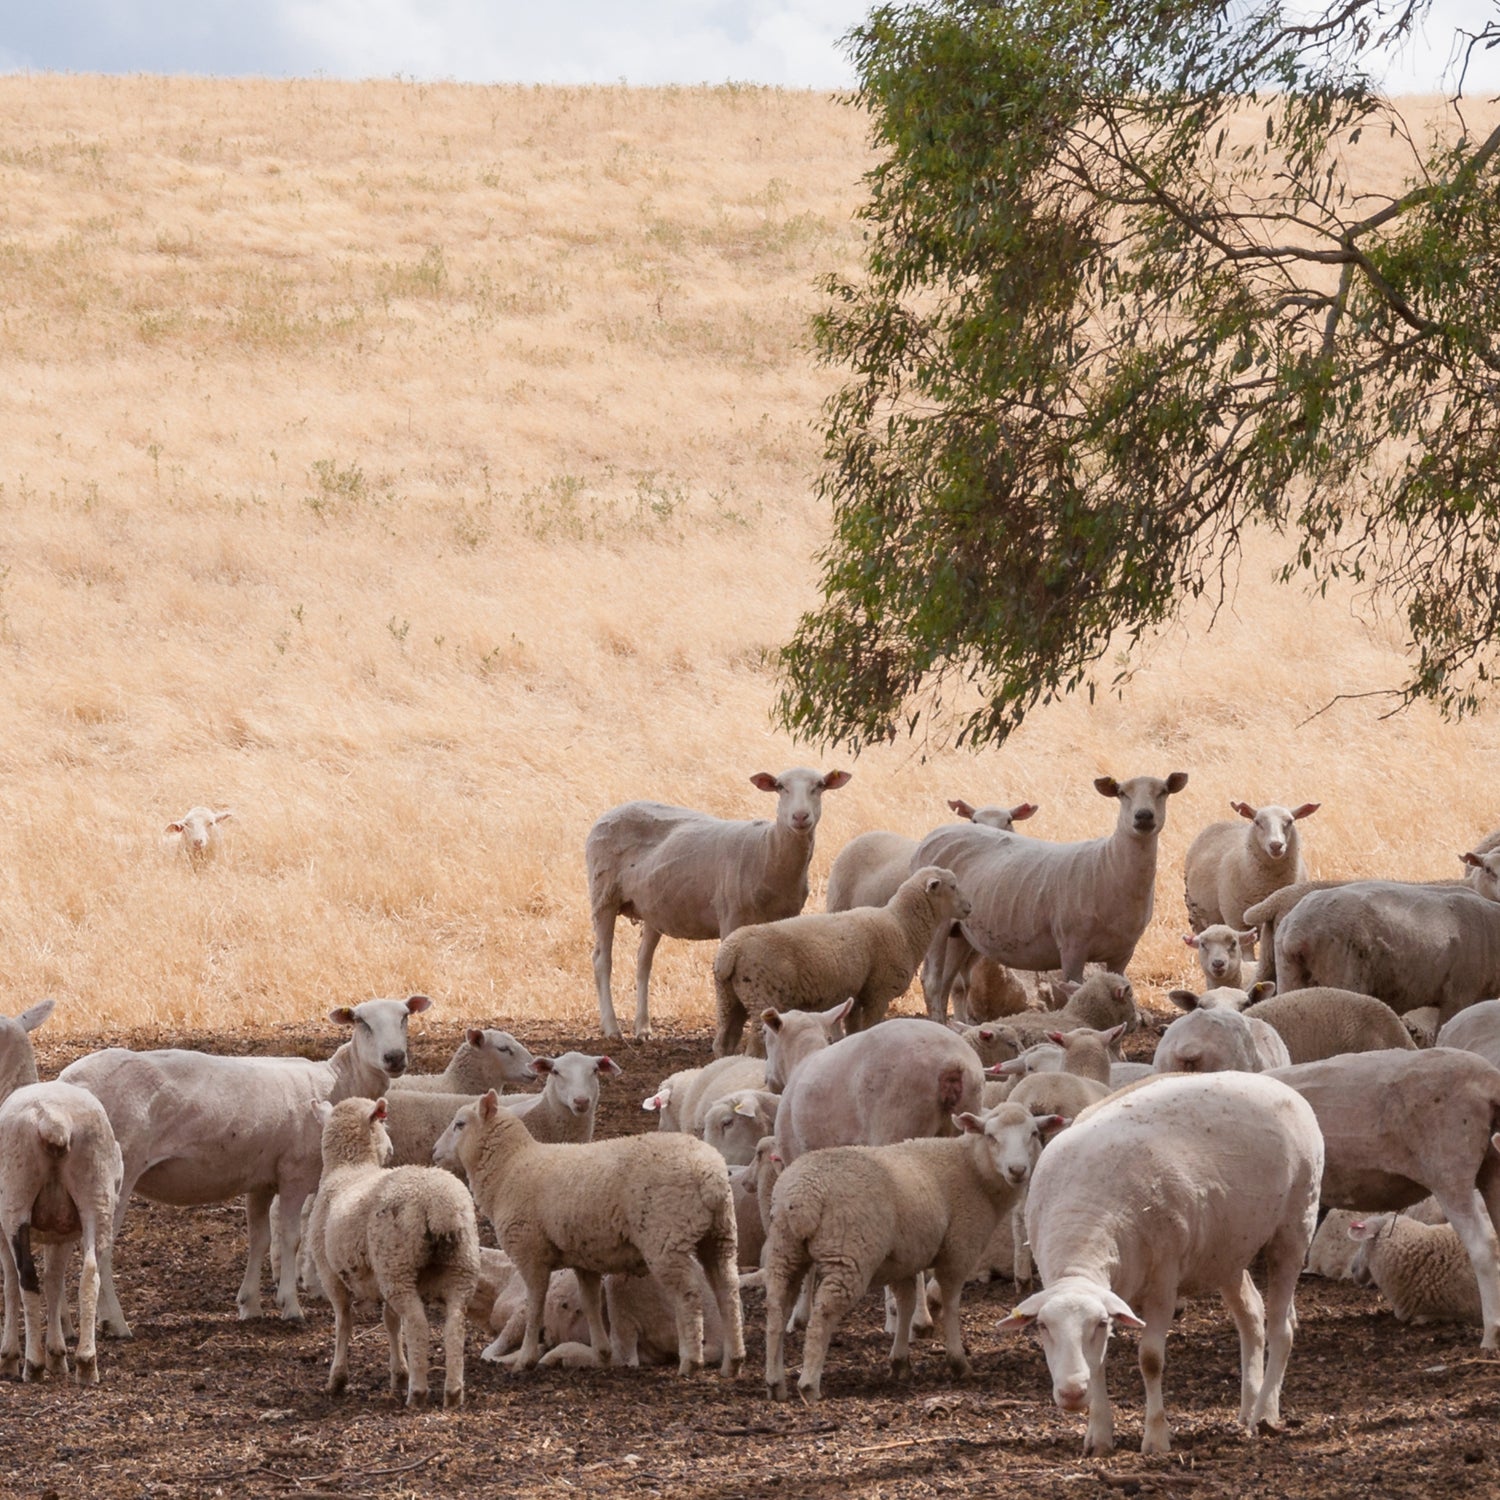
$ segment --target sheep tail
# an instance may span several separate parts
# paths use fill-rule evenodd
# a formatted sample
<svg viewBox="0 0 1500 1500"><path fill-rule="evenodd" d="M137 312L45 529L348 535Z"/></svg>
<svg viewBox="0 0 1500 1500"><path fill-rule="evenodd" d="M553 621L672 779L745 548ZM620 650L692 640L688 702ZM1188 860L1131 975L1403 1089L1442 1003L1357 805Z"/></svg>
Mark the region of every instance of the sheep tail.
<svg viewBox="0 0 1500 1500"><path fill-rule="evenodd" d="M23 1221L18 1227L13 1238L13 1250L22 1289L29 1293L37 1293L41 1290L35 1262L31 1250L29 1221Z"/></svg>
<svg viewBox="0 0 1500 1500"><path fill-rule="evenodd" d="M951 1112L958 1109L963 1100L965 1075L961 1068L955 1066L944 1069L938 1076L938 1103L945 1112Z"/></svg>

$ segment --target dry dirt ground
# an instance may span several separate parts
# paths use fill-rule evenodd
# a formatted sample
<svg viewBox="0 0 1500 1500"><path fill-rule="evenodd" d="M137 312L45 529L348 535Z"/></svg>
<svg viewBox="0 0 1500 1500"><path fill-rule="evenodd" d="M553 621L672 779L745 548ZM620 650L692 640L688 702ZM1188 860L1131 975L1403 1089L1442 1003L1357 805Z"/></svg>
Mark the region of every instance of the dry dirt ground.
<svg viewBox="0 0 1500 1500"><path fill-rule="evenodd" d="M1175 1451L1163 1460L1138 1454L1142 1397L1131 1336L1114 1339L1109 1375L1122 1449L1106 1460L1081 1460L1082 1421L1053 1407L1042 1354L1030 1340L993 1332L1012 1295L1009 1285L973 1286L964 1307L974 1378L953 1382L935 1345L920 1346L914 1382L900 1387L887 1380L880 1310L873 1296L836 1339L819 1407L770 1403L762 1393L763 1311L759 1293L746 1294L748 1370L737 1382L654 1370L504 1374L477 1358L486 1338L470 1333L466 1407L408 1414L385 1394L385 1337L374 1314L362 1315L349 1395L333 1400L323 1392L332 1335L326 1304L313 1303L306 1328L236 1321L233 1302L245 1246L240 1206L168 1210L136 1200L118 1253L121 1293L136 1333L132 1343L101 1342L102 1385L0 1383L0 1496L62 1497L535 1495L573 1489L618 1496L793 1497L1000 1495L1363 1496L1422 1496L1500 1492L1500 1364L1479 1360L1476 1330L1399 1327L1370 1292L1305 1279L1279 1434L1250 1439L1234 1427L1238 1355L1231 1324L1215 1302L1190 1304L1168 1344L1166 1391ZM650 1128L638 1102L662 1076L707 1056L707 1033L676 1033L619 1052L627 1075L605 1089L601 1133ZM246 1035L134 1035L127 1043L326 1056L330 1037L309 1027ZM539 1051L600 1050L597 1038L501 1019ZM440 1066L458 1033L427 1025L416 1044L419 1067ZM51 1043L37 1035L43 1077L85 1048Z"/></svg>

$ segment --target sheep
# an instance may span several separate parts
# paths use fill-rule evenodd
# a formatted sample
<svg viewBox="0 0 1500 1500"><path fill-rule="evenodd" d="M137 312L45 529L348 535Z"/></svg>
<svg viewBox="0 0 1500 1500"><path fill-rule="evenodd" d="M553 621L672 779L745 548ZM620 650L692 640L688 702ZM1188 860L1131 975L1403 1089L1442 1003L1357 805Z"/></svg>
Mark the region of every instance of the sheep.
<svg viewBox="0 0 1500 1500"><path fill-rule="evenodd" d="M775 1188L766 1251L766 1385L775 1400L787 1396L783 1348L787 1310L810 1270L818 1276L797 1390L806 1403L818 1402L829 1343L840 1322L872 1284L891 1285L898 1309L890 1362L893 1376L910 1375L909 1345L918 1277L931 1266L941 1289L943 1336L949 1367L960 1376L970 1373L959 1321L961 1290L1031 1171L1044 1132L1059 1121L1039 1121L1017 1106L1003 1105L984 1117L967 1111L954 1116L959 1138L910 1140L881 1146L844 1146L813 1152L790 1164Z"/></svg>
<svg viewBox="0 0 1500 1500"><path fill-rule="evenodd" d="M1092 974L1080 984L1072 987L1067 1000L1060 1010L1048 1012L1031 1012L1009 1018L1007 1023L1015 1032L1023 1045L1032 1040L1040 1040L1050 1031L1084 1027L1096 1030L1108 1030L1124 1025L1127 1032L1137 1028L1139 1017L1132 984L1121 974L1103 970Z"/></svg>
<svg viewBox="0 0 1500 1500"><path fill-rule="evenodd" d="M1239 930L1246 925L1245 911L1280 888L1305 880L1297 822L1316 812L1321 804L1305 803L1292 810L1275 804L1257 808L1237 800L1230 805L1250 826L1228 820L1215 822L1202 829L1189 845L1184 864L1185 897L1190 923L1195 932L1220 923Z"/></svg>
<svg viewBox="0 0 1500 1500"><path fill-rule="evenodd" d="M962 824L946 825L924 838L913 863L951 869L972 903L972 912L957 928L963 942L950 942L948 932L939 932L924 973L936 982L925 989L929 1016L944 1020L953 981L972 951L1021 969L1046 970L1060 967L1066 979L1081 981L1087 961L1096 960L1115 972L1125 971L1152 913L1158 837L1165 822L1167 797L1184 789L1187 773L1175 772L1165 780L1143 775L1122 783L1109 776L1095 780L1096 791L1121 803L1116 827L1110 837L1062 845Z"/></svg>
<svg viewBox="0 0 1500 1500"><path fill-rule="evenodd" d="M547 1080L539 1094L503 1096L501 1106L523 1122L534 1138L545 1143L584 1143L592 1140L601 1078L620 1076L624 1070L609 1057L567 1052L555 1058L534 1057L530 1065L532 1073Z"/></svg>
<svg viewBox="0 0 1500 1500"><path fill-rule="evenodd" d="M242 1321L261 1316L260 1271L270 1240L269 1212L273 1198L280 1198L277 1306L284 1321L303 1321L296 1287L302 1205L317 1185L322 1163L316 1122L307 1111L308 1101L377 1096L389 1080L404 1072L408 1057L408 1019L433 1004L424 993L402 999L380 998L331 1010L329 1020L352 1029L352 1036L324 1062L301 1058L225 1057L178 1049L136 1052L114 1047L79 1058L62 1071L60 1079L88 1089L103 1104L121 1149L125 1173L112 1236L117 1242L131 1193L178 1206L194 1206L246 1196L248 1237L246 1270L235 1300ZM105 1333L122 1339L132 1336L114 1289L110 1249L99 1254Z"/></svg>
<svg viewBox="0 0 1500 1500"><path fill-rule="evenodd" d="M1500 829L1489 834L1471 850L1459 856L1465 867L1464 880L1476 893L1491 901L1500 901Z"/></svg>
<svg viewBox="0 0 1500 1500"><path fill-rule="evenodd" d="M600 1304L600 1275L611 1272L655 1274L675 1305L680 1374L703 1367L703 1305L693 1275L694 1256L707 1276L725 1331L721 1373L734 1376L743 1364L744 1346L737 1278L734 1209L724 1160L706 1143L680 1134L637 1135L583 1144L545 1144L535 1141L492 1091L459 1112L433 1150L435 1162L457 1158L467 1172L475 1198L525 1282L528 1296L527 1326L521 1348L504 1362L523 1370L536 1364L541 1319L551 1270L564 1265L577 1270L594 1352L602 1358L607 1342Z"/></svg>
<svg viewBox="0 0 1500 1500"><path fill-rule="evenodd" d="M1436 1044L1436 1038L1441 1026L1441 1015L1437 1007L1420 1007L1403 1013L1398 1019L1415 1047L1429 1047Z"/></svg>
<svg viewBox="0 0 1500 1500"><path fill-rule="evenodd" d="M729 1166L745 1166L753 1160L759 1140L773 1133L780 1096L764 1090L739 1090L716 1101L708 1108L699 1135L722 1155Z"/></svg>
<svg viewBox="0 0 1500 1500"><path fill-rule="evenodd" d="M696 1068L681 1070L662 1081L655 1092L642 1102L642 1110L659 1113L658 1129L700 1134L704 1113L717 1099L741 1089L764 1089L766 1085L766 1064L764 1059L731 1054Z"/></svg>
<svg viewBox="0 0 1500 1500"><path fill-rule="evenodd" d="M1285 1044L1290 1063L1310 1062L1340 1054L1391 1049L1411 1051L1417 1047L1401 1020L1384 1003L1370 996L1331 988L1316 988L1260 999L1243 1010L1245 1016L1272 1026Z"/></svg>
<svg viewBox="0 0 1500 1500"><path fill-rule="evenodd" d="M1142 1453L1165 1453L1171 1444L1161 1393L1166 1338L1180 1291L1217 1288L1237 1326L1241 1358L1240 1422L1252 1432L1279 1422L1280 1393L1293 1338L1295 1286L1314 1231L1325 1149L1314 1111L1294 1090L1262 1074L1161 1079L1104 1101L1050 1143L1033 1170L1024 1220L1044 1289L1021 1302L999 1326L1003 1330L1036 1326L1052 1377L1054 1401L1066 1411L1089 1411L1084 1455L1107 1454L1114 1446L1113 1415L1105 1384L1104 1357L1112 1321L1143 1330L1138 1358L1146 1392ZM1267 1290L1264 1304L1247 1270L1258 1251L1265 1258Z"/></svg>
<svg viewBox="0 0 1500 1500"><path fill-rule="evenodd" d="M1500 1000L1486 1000L1464 1009L1440 1027L1435 1039L1434 1046L1458 1048L1473 1052L1500 1068Z"/></svg>
<svg viewBox="0 0 1500 1500"><path fill-rule="evenodd" d="M885 831L872 831L858 836L843 847L831 866L824 903L829 914L861 906L885 906L912 870L912 858L919 841L915 839ZM999 805L976 807L961 799L949 800L949 809L974 825L1011 833L1015 822L1030 818L1039 810L1037 804L1023 803L1010 808Z"/></svg>
<svg viewBox="0 0 1500 1500"><path fill-rule="evenodd" d="M103 1107L91 1094L70 1084L30 1082L10 1092L0 1105L0 1266L4 1274L5 1327L0 1343L0 1376L21 1374L19 1312L24 1307L26 1380L67 1373L63 1323L68 1248L75 1239L82 1245L76 1373L79 1384L98 1384L96 1329L100 1257L110 1247L123 1173L121 1154ZM46 1258L45 1364L42 1345L42 1289L31 1251L34 1242L56 1246Z"/></svg>
<svg viewBox="0 0 1500 1500"><path fill-rule="evenodd" d="M715 1057L725 1056L737 1046L747 1017L764 1009L818 1009L849 995L856 1001L847 1019L847 1030L862 1031L883 1019L891 1001L905 992L935 935L968 914L970 906L955 877L945 869L924 866L911 874L883 908L860 907L834 914L812 913L740 928L722 941L714 963L718 1026L713 1045Z"/></svg>
<svg viewBox="0 0 1500 1500"><path fill-rule="evenodd" d="M1204 928L1201 932L1182 935L1184 944L1194 950L1208 985L1241 987L1244 966L1254 960L1255 929L1240 931L1226 924L1215 924Z"/></svg>
<svg viewBox="0 0 1500 1500"><path fill-rule="evenodd" d="M163 836L176 838L179 848L186 857L195 863L214 858L224 843L218 825L234 816L232 810L215 810L207 806L196 805L180 818L166 825Z"/></svg>
<svg viewBox="0 0 1500 1500"><path fill-rule="evenodd" d="M1361 1285L1374 1285L1390 1304L1397 1321L1405 1323L1459 1322L1480 1326L1482 1319L1481 1299L1474 1271L1458 1233L1448 1224L1426 1225L1400 1214L1385 1213L1352 1222L1345 1231L1354 1248L1349 1278Z"/></svg>
<svg viewBox="0 0 1500 1500"><path fill-rule="evenodd" d="M571 1270L560 1270L550 1278L543 1312L540 1346L548 1350L537 1360L540 1367L556 1364L581 1365L597 1363L589 1346L587 1360L573 1357L575 1350L588 1346L589 1330L577 1277ZM472 1302L469 1318L495 1335L481 1357L492 1362L518 1349L524 1337L527 1313L527 1286L503 1252L481 1249L482 1263L492 1256L504 1267L495 1289L482 1302L482 1310L476 1318Z"/></svg>
<svg viewBox="0 0 1500 1500"><path fill-rule="evenodd" d="M53 1013L55 1000L46 999L36 1003L14 1017L0 1016L0 1102L17 1088L39 1081L30 1033L38 1029Z"/></svg>
<svg viewBox="0 0 1500 1500"><path fill-rule="evenodd" d="M988 1067L1017 1057L1021 1051L1020 1038L1014 1029L1008 1026L991 1024L965 1024L950 1019L949 1027L972 1047L983 1066Z"/></svg>
<svg viewBox="0 0 1500 1500"><path fill-rule="evenodd" d="M729 821L688 809L641 800L607 810L589 829L585 850L594 945L593 963L603 1035L612 1041L622 1037L611 998L612 949L617 918L622 915L643 925L636 967L637 1000L633 1035L640 1041L650 1037L648 986L654 952L662 936L695 940L721 940L742 926L800 914L808 896L808 871L824 793L847 785L851 773L794 768L774 777L761 771L749 779L760 790L778 794L776 821Z"/></svg>
<svg viewBox="0 0 1500 1500"><path fill-rule="evenodd" d="M760 1265L774 1186L780 1175L782 1163L775 1150L774 1136L768 1135L758 1141L751 1161L743 1167L731 1167L729 1173L736 1217L738 1265L743 1269L754 1269Z"/></svg>
<svg viewBox="0 0 1500 1500"><path fill-rule="evenodd" d="M958 974L950 992L950 1000L955 1017L970 1024L977 1024L1019 1014L1032 1009L1031 998L1019 977L1004 965L985 957L974 955L967 968Z"/></svg>
<svg viewBox="0 0 1500 1500"><path fill-rule="evenodd" d="M770 1092L784 1093L787 1082L800 1064L813 1054L829 1047L838 1040L843 1021L852 1005L852 1000L846 1000L839 1005L822 1012L790 1012L784 1015L769 1009L761 1014L762 1032L766 1044L765 1086Z"/></svg>
<svg viewBox="0 0 1500 1500"><path fill-rule="evenodd" d="M391 1081L391 1091L424 1091L433 1093L478 1095L490 1088L534 1082L536 1076L531 1067L534 1055L510 1033L496 1029L468 1028L444 1071L434 1074L407 1074Z"/></svg>
<svg viewBox="0 0 1500 1500"><path fill-rule="evenodd" d="M479 1238L474 1203L466 1189L448 1173L430 1166L382 1167L391 1147L385 1129L386 1099L347 1098L335 1104L320 1098L311 1109L321 1128L322 1169L308 1229L315 1265L335 1313L334 1350L326 1389L336 1395L347 1389L353 1302L361 1299L381 1302L389 1347L390 1393L395 1397L405 1376L407 1406L426 1405L429 1389L427 1304L442 1301L444 1336L444 1407L463 1405L465 1311L479 1281Z"/></svg>
<svg viewBox="0 0 1500 1500"><path fill-rule="evenodd" d="M1157 1073L1206 1073L1230 1070L1256 1072L1287 1066L1291 1059L1281 1036L1265 1021L1251 1018L1229 1004L1195 1009L1171 1022L1159 1040L1152 1060Z"/></svg>
<svg viewBox="0 0 1500 1500"><path fill-rule="evenodd" d="M1332 986L1377 996L1398 1013L1436 1004L1445 1022L1465 1006L1500 993L1500 906L1463 887L1365 881L1307 894L1280 920L1275 933L1276 967L1282 992L1319 986Z"/></svg>
<svg viewBox="0 0 1500 1500"><path fill-rule="evenodd" d="M1480 1057L1456 1048L1438 1047L1413 1051L1388 1050L1353 1054L1276 1069L1268 1076L1294 1087L1316 1112L1328 1150L1321 1198L1326 1206L1376 1212L1402 1209L1431 1192L1463 1242L1476 1275L1483 1309L1483 1349L1500 1348L1500 1242L1495 1233L1500 1214L1500 1155L1491 1149L1490 1136L1500 1120L1500 1070Z"/></svg>
<svg viewBox="0 0 1500 1500"><path fill-rule="evenodd" d="M1310 1244L1304 1266L1304 1274L1331 1280L1350 1280L1357 1249L1348 1234L1349 1226L1361 1218L1359 1212L1332 1208L1324 1215Z"/></svg>

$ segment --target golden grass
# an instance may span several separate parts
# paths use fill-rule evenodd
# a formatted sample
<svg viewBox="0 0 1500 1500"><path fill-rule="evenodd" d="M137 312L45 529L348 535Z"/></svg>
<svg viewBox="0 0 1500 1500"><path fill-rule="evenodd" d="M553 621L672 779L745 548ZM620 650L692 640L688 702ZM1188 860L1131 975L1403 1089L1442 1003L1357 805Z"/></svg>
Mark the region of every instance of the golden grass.
<svg viewBox="0 0 1500 1500"><path fill-rule="evenodd" d="M822 758L772 728L767 658L813 599L823 518L811 497L819 403L835 377L811 363L806 332L820 274L857 263L859 175L869 163L861 118L824 96L759 89L562 89L15 76L0 79L0 353L7 398L0 485L0 1011L56 994L58 1031L107 1038L120 1027L300 1019L367 995L429 989L449 1020L537 1016L586 1024L594 1014L582 840L597 813L643 795L742 817L770 810L747 776ZM1179 873L1186 842L1233 799L1324 802L1307 834L1319 873L1457 874L1456 854L1494 824L1495 716L1454 727L1421 710L1382 724L1379 700L1347 702L1304 724L1333 694L1385 687L1400 676L1399 632L1360 620L1347 598L1313 602L1267 584L1278 543L1253 542L1238 595L1210 638L1196 609L1139 662L1123 696L1042 713L1000 753L867 753L849 790L829 796L814 875L850 836L875 826L917 833L945 818L944 798L1039 800L1038 836L1092 837L1114 818L1089 784L1100 773L1191 771L1163 841L1158 916L1136 959L1152 985L1188 974ZM699 1024L711 1011L710 946L667 942L657 954L653 1014ZM163 826L198 801L236 809L223 858L196 871L160 841ZM627 984L634 944L622 925L616 986Z"/></svg>

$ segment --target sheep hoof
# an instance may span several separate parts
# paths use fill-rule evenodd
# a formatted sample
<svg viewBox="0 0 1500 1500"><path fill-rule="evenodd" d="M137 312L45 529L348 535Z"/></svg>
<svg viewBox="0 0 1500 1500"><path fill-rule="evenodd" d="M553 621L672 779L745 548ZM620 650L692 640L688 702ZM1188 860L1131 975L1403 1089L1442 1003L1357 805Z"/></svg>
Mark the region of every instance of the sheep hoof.
<svg viewBox="0 0 1500 1500"><path fill-rule="evenodd" d="M35 1364L27 1359L24 1369L23 1380L27 1382L40 1381L46 1372L46 1366L42 1364Z"/></svg>
<svg viewBox="0 0 1500 1500"><path fill-rule="evenodd" d="M19 1354L0 1357L0 1378L19 1378L21 1374L21 1360Z"/></svg>
<svg viewBox="0 0 1500 1500"><path fill-rule="evenodd" d="M950 1371L957 1377L966 1379L972 1372L972 1367L968 1358L964 1355L949 1355L948 1364Z"/></svg>
<svg viewBox="0 0 1500 1500"><path fill-rule="evenodd" d="M65 1352L59 1349L55 1351L49 1350L45 1356L47 1373L52 1376L65 1376L70 1372Z"/></svg>
<svg viewBox="0 0 1500 1500"><path fill-rule="evenodd" d="M818 1384L808 1381L799 1380L798 1387L799 1397L804 1404L810 1406L818 1404L821 1398L820 1388Z"/></svg>
<svg viewBox="0 0 1500 1500"><path fill-rule="evenodd" d="M409 1389L407 1395L405 1404L409 1407L426 1407L428 1400L428 1389Z"/></svg>
<svg viewBox="0 0 1500 1500"><path fill-rule="evenodd" d="M329 1395L341 1395L346 1391L348 1383L347 1373L343 1372L330 1373L326 1388Z"/></svg>
<svg viewBox="0 0 1500 1500"><path fill-rule="evenodd" d="M731 1379L738 1378L742 1373L745 1361L743 1356L736 1358L725 1358L720 1367L720 1373L723 1378Z"/></svg>
<svg viewBox="0 0 1500 1500"><path fill-rule="evenodd" d="M465 1392L463 1386L450 1389L445 1387L444 1394L444 1409L463 1407Z"/></svg>
<svg viewBox="0 0 1500 1500"><path fill-rule="evenodd" d="M262 1309L259 1300L238 1303L238 1321L244 1321L259 1320L262 1316Z"/></svg>
<svg viewBox="0 0 1500 1500"><path fill-rule="evenodd" d="M117 1340L133 1340L133 1333L128 1324L122 1321L118 1322L105 1318L100 1331L104 1337Z"/></svg>
<svg viewBox="0 0 1500 1500"><path fill-rule="evenodd" d="M97 1356L79 1356L76 1361L76 1368L75 1372L78 1385L98 1385L99 1379L97 1360Z"/></svg>
<svg viewBox="0 0 1500 1500"><path fill-rule="evenodd" d="M684 1377L691 1376L701 1373L704 1367L702 1360L682 1359L679 1364L679 1374Z"/></svg>
<svg viewBox="0 0 1500 1500"><path fill-rule="evenodd" d="M785 1378L777 1381L767 1383L767 1389L768 1397L775 1401L786 1401L788 1393Z"/></svg>
<svg viewBox="0 0 1500 1500"><path fill-rule="evenodd" d="M900 1380L910 1380L912 1376L912 1367L910 1359L906 1357L894 1358L890 1361L890 1372L893 1379Z"/></svg>

